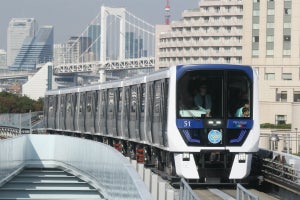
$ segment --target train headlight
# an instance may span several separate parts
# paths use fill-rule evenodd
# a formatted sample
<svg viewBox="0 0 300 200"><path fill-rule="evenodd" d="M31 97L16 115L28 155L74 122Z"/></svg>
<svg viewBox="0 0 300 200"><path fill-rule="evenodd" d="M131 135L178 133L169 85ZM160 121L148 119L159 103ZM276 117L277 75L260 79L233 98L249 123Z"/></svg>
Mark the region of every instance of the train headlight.
<svg viewBox="0 0 300 200"><path fill-rule="evenodd" d="M239 153L238 156L239 163L245 163L246 161L246 154L244 153Z"/></svg>
<svg viewBox="0 0 300 200"><path fill-rule="evenodd" d="M189 161L190 159L190 154L188 153L183 153L183 161Z"/></svg>

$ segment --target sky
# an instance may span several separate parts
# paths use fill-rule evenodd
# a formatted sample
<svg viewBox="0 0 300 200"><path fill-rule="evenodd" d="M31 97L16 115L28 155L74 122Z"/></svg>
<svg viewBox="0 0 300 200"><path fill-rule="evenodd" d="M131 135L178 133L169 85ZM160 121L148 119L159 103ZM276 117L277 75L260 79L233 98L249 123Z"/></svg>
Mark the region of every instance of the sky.
<svg viewBox="0 0 300 200"><path fill-rule="evenodd" d="M164 12L165 0L0 0L0 49L6 49L6 39L8 23L13 18L34 18L38 21L39 27L46 25L50 25L54 26L54 37L55 43L63 43L67 41L70 36L76 36L80 35L92 20L99 13L101 5L112 7L125 7L130 12L153 25L158 24L164 24ZM197 8L199 0L170 0L171 6L171 20L181 20L181 14L183 10Z"/></svg>

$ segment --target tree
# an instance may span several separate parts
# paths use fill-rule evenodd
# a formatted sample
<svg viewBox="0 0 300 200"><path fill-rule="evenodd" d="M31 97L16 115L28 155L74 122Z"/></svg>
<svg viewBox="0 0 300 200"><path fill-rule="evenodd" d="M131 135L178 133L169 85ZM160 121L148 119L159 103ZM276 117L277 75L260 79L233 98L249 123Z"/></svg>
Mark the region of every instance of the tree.
<svg viewBox="0 0 300 200"><path fill-rule="evenodd" d="M34 112L37 111L42 111L43 109L43 99L41 98L36 101L31 99L26 96L24 96L20 97L14 94L6 92L0 92L0 113L26 113L30 111Z"/></svg>

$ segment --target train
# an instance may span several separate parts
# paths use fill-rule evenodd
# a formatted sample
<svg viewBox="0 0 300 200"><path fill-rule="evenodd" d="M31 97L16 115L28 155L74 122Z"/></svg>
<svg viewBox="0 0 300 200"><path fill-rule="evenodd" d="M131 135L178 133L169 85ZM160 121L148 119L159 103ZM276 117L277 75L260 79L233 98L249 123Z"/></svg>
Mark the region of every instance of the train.
<svg viewBox="0 0 300 200"><path fill-rule="evenodd" d="M251 170L252 155L259 150L258 146L260 134L259 121L258 86L258 78L255 69L250 66L226 64L192 64L188 65L178 65L136 77L84 86L72 87L46 91L44 101L44 122L48 133L69 135L93 139L112 146L125 155L172 177L180 177L205 183L210 181L221 182L235 181L246 178ZM202 98L206 107L196 101Z"/></svg>

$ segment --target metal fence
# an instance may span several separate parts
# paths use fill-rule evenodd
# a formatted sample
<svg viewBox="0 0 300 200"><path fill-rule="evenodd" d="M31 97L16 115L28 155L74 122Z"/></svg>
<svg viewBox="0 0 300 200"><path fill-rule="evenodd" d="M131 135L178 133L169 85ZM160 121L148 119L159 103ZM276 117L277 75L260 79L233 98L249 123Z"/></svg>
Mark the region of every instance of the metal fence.
<svg viewBox="0 0 300 200"><path fill-rule="evenodd" d="M187 182L182 178L181 180L180 187L179 200L201 200L195 193L191 188Z"/></svg>
<svg viewBox="0 0 300 200"><path fill-rule="evenodd" d="M14 114L10 113L4 114L0 114L0 126L12 127L19 128L25 128L30 129L32 124L37 122L37 121L41 120L42 116L43 116L43 112L32 112L28 113L20 113Z"/></svg>
<svg viewBox="0 0 300 200"><path fill-rule="evenodd" d="M236 200L246 200L244 199L251 200L259 200L259 197L249 191L240 184L238 183L237 185L237 189Z"/></svg>

